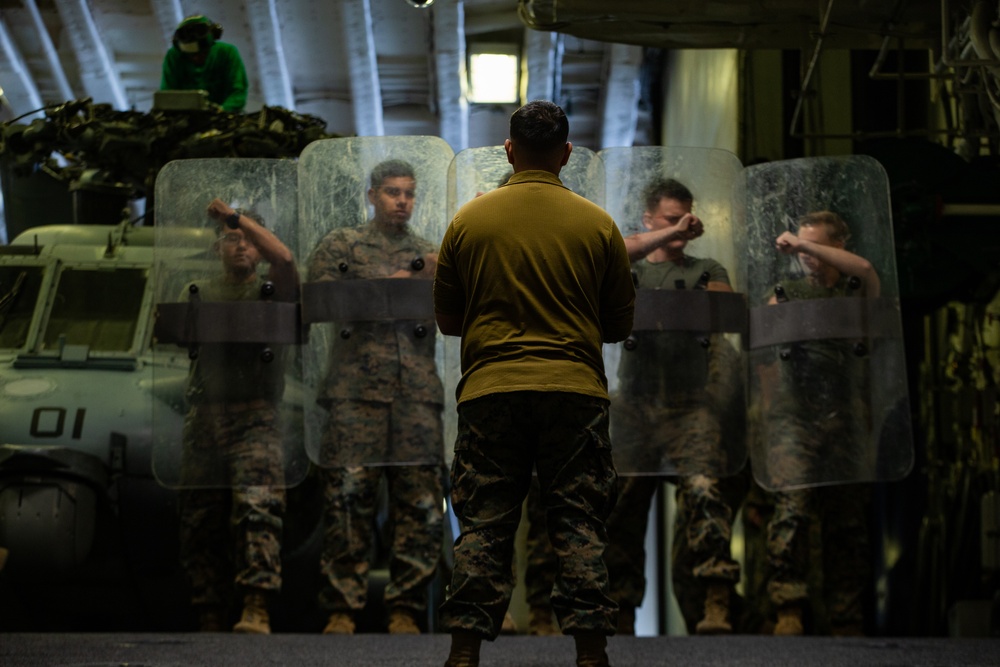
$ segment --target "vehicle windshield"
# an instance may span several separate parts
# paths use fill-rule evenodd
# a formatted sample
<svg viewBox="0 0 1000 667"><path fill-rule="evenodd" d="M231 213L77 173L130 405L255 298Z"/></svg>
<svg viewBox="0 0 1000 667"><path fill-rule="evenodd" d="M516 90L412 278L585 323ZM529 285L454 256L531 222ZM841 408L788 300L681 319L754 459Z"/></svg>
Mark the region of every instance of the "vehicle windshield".
<svg viewBox="0 0 1000 667"><path fill-rule="evenodd" d="M137 268L112 270L66 269L61 273L48 323L44 333L42 349L58 349L61 336L65 336L65 344L87 346L91 352L128 352L132 347L137 327L147 280L147 270Z"/></svg>
<svg viewBox="0 0 1000 667"><path fill-rule="evenodd" d="M26 342L43 277L43 268L38 266L0 266L0 348L22 348Z"/></svg>

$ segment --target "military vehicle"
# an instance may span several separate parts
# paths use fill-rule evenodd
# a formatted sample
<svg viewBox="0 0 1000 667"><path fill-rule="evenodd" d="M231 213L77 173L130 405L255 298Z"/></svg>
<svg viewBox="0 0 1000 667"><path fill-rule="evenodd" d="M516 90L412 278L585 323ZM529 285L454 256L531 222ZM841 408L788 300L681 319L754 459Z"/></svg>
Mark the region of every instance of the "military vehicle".
<svg viewBox="0 0 1000 667"><path fill-rule="evenodd" d="M11 552L0 582L0 628L7 630L193 630L177 554L176 494L154 479L152 436L153 404L170 406L158 412L157 428L181 432L184 413L183 392L189 360L187 347L171 346L176 354L153 353L154 302L151 277L154 229L121 225L52 225L28 229L0 251L0 545ZM308 617L318 584L311 579L317 574L320 502L295 500L313 489L308 479L289 495L296 508L286 526L287 590L299 591L301 599L280 602L274 623L310 631ZM203 254L215 237L210 229L181 229L171 249L180 263Z"/></svg>

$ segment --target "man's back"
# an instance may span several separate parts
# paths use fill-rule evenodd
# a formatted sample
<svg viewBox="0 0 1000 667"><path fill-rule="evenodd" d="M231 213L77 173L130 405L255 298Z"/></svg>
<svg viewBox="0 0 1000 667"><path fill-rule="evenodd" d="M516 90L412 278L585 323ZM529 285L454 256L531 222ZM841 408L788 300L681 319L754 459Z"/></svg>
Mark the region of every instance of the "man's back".
<svg viewBox="0 0 1000 667"><path fill-rule="evenodd" d="M474 200L460 210L445 237L437 273L436 306L441 312L461 313L468 303L462 335L463 378L458 390L461 401L500 391L563 391L607 397L600 342L622 340L631 331L633 291L623 241L611 217L594 204L564 188L556 176L538 169L516 173L507 185Z"/></svg>

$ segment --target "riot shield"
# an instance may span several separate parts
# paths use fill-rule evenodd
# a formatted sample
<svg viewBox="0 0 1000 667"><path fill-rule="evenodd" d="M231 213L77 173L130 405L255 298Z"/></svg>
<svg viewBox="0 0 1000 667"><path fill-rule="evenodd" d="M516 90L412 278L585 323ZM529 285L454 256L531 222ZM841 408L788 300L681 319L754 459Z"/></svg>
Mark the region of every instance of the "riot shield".
<svg viewBox="0 0 1000 667"><path fill-rule="evenodd" d="M746 459L745 415L746 411L744 336L746 331L745 280L745 235L733 207L733 192L742 165L733 154L716 149L645 147L605 149L599 152L607 174L607 207L625 237L657 229L656 213L663 202L688 197L676 184L684 185L693 198L689 208L704 224L704 233L695 239L673 241L644 255L631 256L637 294L633 332L623 344L605 346L605 363L611 397L611 435L616 468L622 475L732 475L740 470Z"/></svg>
<svg viewBox="0 0 1000 667"><path fill-rule="evenodd" d="M444 398L438 360L441 354L433 312L432 285L436 256L448 220L446 207L448 167L453 155L449 145L437 137L359 137L314 141L301 155L299 169L301 227L299 240L302 256L308 257L302 303L304 323L309 327L309 343L303 350L303 375L309 390L305 445L312 460L322 467L441 464L443 453L441 411Z"/></svg>
<svg viewBox="0 0 1000 667"><path fill-rule="evenodd" d="M460 151L450 163L449 174L448 221L467 202L484 193L492 190L507 182L513 171L502 145L470 148ZM558 176L566 187L596 204L604 205L605 181L603 164L595 152L586 148L574 146L569 160ZM446 462L450 464L457 432L456 390L461 376L461 339L453 336L443 336L442 374L445 384L445 426Z"/></svg>
<svg viewBox="0 0 1000 667"><path fill-rule="evenodd" d="M297 208L296 167L293 161L260 159L200 159L169 162L159 173L156 183L153 278L155 311L153 384L158 395L173 399L154 402L153 471L160 484L176 488L216 488L258 486L294 486L305 478L309 464L302 445L303 397L297 360L300 335L296 269L270 267L269 259L279 259L272 247L250 242L246 234L208 216L208 206L215 198L261 223L292 251L297 247ZM171 433L167 425L176 422L176 412L184 415L183 434ZM187 368L185 376L177 376L177 368Z"/></svg>
<svg viewBox="0 0 1000 667"><path fill-rule="evenodd" d="M764 164L745 169L743 182L750 254L749 273L752 422L751 462L755 478L767 489L787 489L841 483L899 479L912 465L913 451L887 178L881 166L869 156L813 158Z"/></svg>

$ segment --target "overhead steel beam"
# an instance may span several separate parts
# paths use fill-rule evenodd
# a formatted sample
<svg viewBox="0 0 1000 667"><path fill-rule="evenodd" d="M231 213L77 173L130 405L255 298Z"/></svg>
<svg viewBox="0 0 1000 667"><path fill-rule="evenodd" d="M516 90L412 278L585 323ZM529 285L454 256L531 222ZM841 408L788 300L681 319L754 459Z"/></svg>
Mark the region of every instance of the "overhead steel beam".
<svg viewBox="0 0 1000 667"><path fill-rule="evenodd" d="M35 0L23 0L24 7L28 11L42 47L44 57L48 64L56 86L57 92L62 100L73 100L76 96L69 82L57 51L50 36L39 11Z"/></svg>
<svg viewBox="0 0 1000 667"><path fill-rule="evenodd" d="M155 16L166 45L170 45L173 39L173 35L177 27L185 16L180 0L150 0L149 3Z"/></svg>
<svg viewBox="0 0 1000 667"><path fill-rule="evenodd" d="M538 100L547 100L557 102L561 85L562 39L557 33L525 29L524 48L528 81L526 91L527 101Z"/></svg>
<svg viewBox="0 0 1000 667"><path fill-rule="evenodd" d="M605 53L605 69L598 108L600 116L598 143L601 148L630 146L634 143L638 118L638 104L640 95L639 76L643 58L643 47L621 44L611 44Z"/></svg>
<svg viewBox="0 0 1000 667"><path fill-rule="evenodd" d="M98 103L108 103L118 110L128 109L130 105L124 86L106 46L100 35L86 0L56 0L55 4L57 8L75 55L82 84L88 96Z"/></svg>
<svg viewBox="0 0 1000 667"><path fill-rule="evenodd" d="M44 103L40 93L22 55L10 35L5 22L0 21L0 52L5 63L3 69L10 72L16 80L19 87L20 96L27 99L27 109L40 109ZM14 108L14 112L20 114L26 110Z"/></svg>
<svg viewBox="0 0 1000 667"><path fill-rule="evenodd" d="M295 102L291 79L286 62L278 18L274 0L247 0L247 8L258 67L259 79L266 105L294 109Z"/></svg>
<svg viewBox="0 0 1000 667"><path fill-rule="evenodd" d="M443 3L432 8L436 89L439 125L439 134L451 147L455 153L467 148L469 143L469 122L468 101L466 95L466 59L464 21L464 4L462 0L449 3Z"/></svg>
<svg viewBox="0 0 1000 667"><path fill-rule="evenodd" d="M358 136L384 136L384 119L370 2L369 0L341 0L338 5L342 14L343 35L348 64L352 96L352 104L355 132Z"/></svg>

